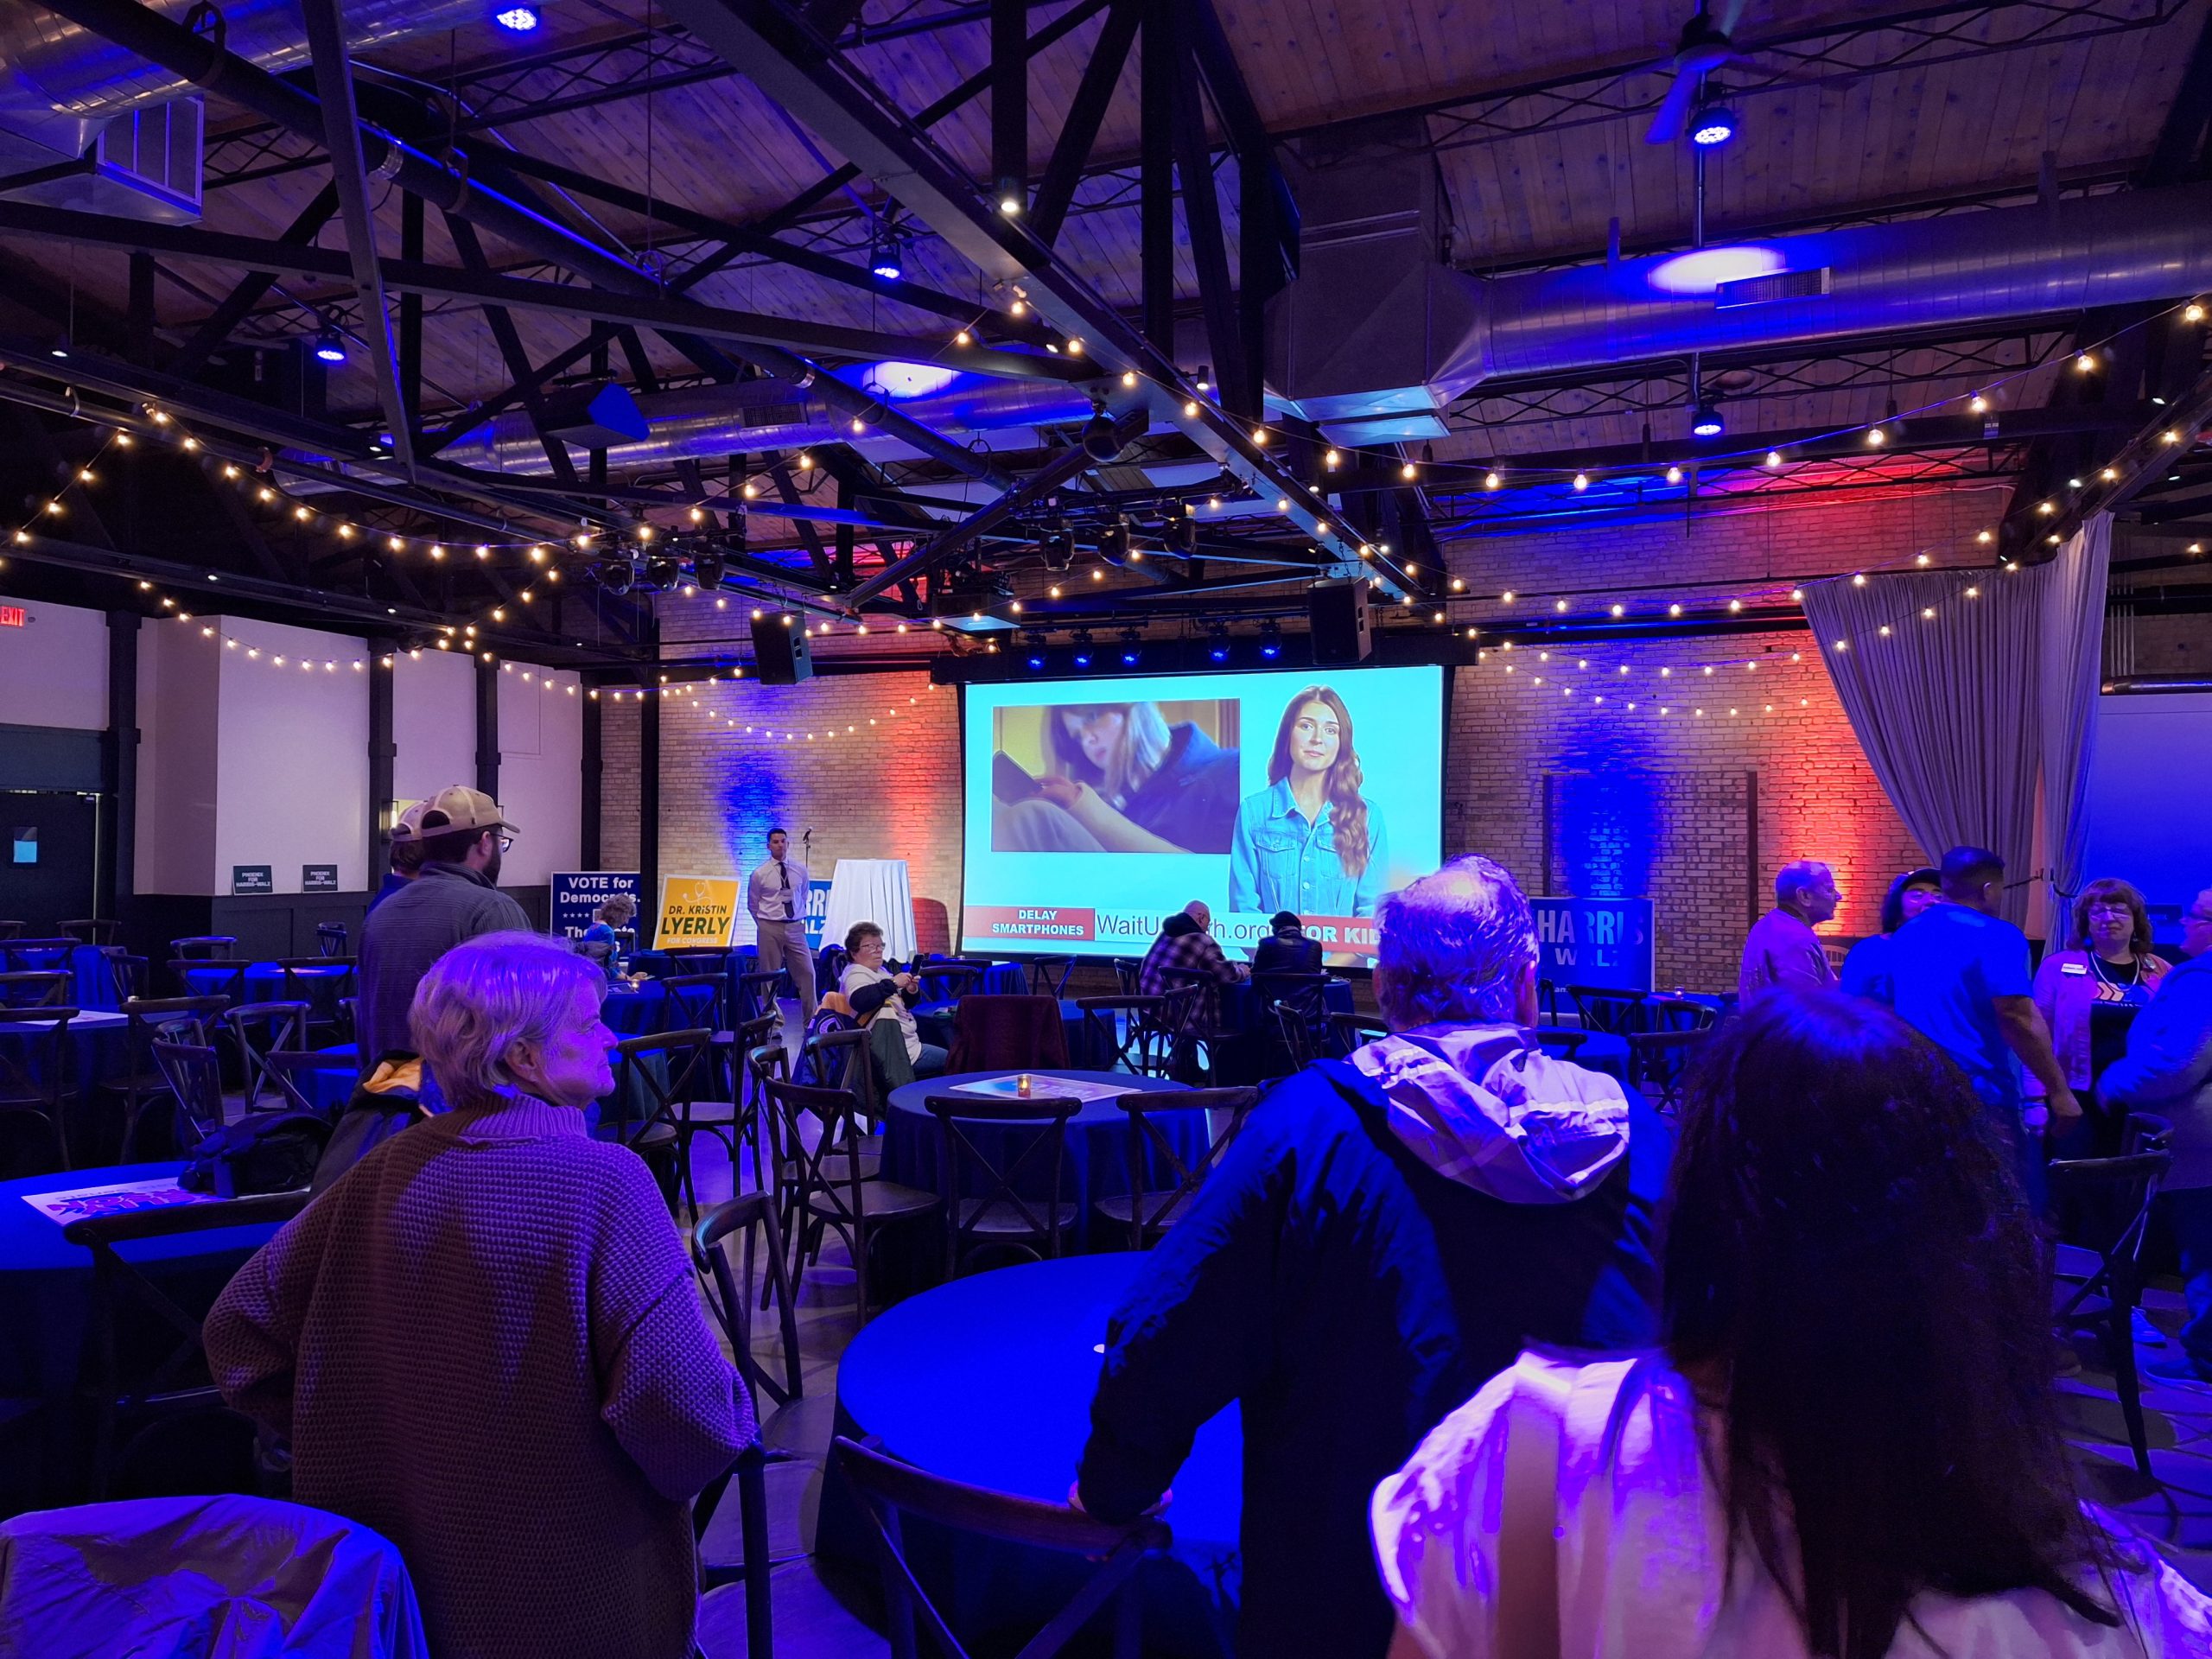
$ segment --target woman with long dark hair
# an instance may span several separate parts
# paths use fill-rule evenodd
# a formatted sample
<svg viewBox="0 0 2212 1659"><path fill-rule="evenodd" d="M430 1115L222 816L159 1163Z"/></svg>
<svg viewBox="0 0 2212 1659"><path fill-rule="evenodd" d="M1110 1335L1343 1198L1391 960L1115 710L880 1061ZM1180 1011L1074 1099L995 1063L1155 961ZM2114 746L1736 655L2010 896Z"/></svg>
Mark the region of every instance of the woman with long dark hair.
<svg viewBox="0 0 2212 1659"><path fill-rule="evenodd" d="M1880 910L1880 931L1859 941L1847 955L1837 978L1839 989L1890 1006L1895 999L1891 958L1892 938L1902 926L1941 898L1941 872L1932 868L1922 867L1904 872L1891 880Z"/></svg>
<svg viewBox="0 0 2212 1659"><path fill-rule="evenodd" d="M1527 1630L1532 1581L1550 1587L1556 1652L1640 1659L1871 1659L1948 1652L2033 1659L2159 1659L2212 1650L2212 1605L2151 1553L2117 1543L2079 1503L2050 1389L2056 1359L2032 1217L1986 1109L1942 1054L1885 1009L1837 992L1775 993L1716 1031L1685 1092L1662 1257L1663 1353L1583 1366L1528 1353L1431 1433L1408 1465L1376 1491L1372 1512L1382 1578L1402 1618L1398 1652L1488 1656L1504 1629Z"/></svg>
<svg viewBox="0 0 2212 1659"><path fill-rule="evenodd" d="M1370 916L1383 893L1388 860L1382 816L1363 793L1363 775L1355 747L1352 719L1340 695L1329 686L1316 684L1298 691L1284 709L1269 761L1268 789L1248 797L1239 805L1230 845L1229 911L1238 913L1291 911L1304 916Z"/></svg>

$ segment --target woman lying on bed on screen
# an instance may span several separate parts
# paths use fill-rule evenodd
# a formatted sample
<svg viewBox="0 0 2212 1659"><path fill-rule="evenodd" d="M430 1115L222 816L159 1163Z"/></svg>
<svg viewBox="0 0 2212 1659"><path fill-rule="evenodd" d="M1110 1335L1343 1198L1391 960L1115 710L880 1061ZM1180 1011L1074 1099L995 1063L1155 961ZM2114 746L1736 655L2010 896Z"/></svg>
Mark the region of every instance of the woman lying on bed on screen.
<svg viewBox="0 0 2212 1659"><path fill-rule="evenodd" d="M1234 913L1291 911L1303 916L1370 917L1382 894L1388 861L1382 816L1363 794L1363 773L1355 748L1351 717L1338 692L1317 684L1297 692L1284 709L1268 767L1269 787L1243 800L1235 823L1230 863L1229 910Z"/></svg>
<svg viewBox="0 0 2212 1659"><path fill-rule="evenodd" d="M1042 742L1047 770L1028 798L1012 798L1031 785L1015 778L1020 788L995 787L993 846L998 851L1224 853L1229 850L1238 789L1238 752L1220 747L1194 723L1167 724L1154 702L1070 704L1046 709Z"/></svg>

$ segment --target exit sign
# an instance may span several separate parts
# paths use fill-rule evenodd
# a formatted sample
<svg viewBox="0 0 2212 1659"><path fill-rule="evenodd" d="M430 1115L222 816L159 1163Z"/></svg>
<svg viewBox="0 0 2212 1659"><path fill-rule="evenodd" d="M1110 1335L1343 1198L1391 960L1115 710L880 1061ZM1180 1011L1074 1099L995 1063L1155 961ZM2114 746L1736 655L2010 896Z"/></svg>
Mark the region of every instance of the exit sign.
<svg viewBox="0 0 2212 1659"><path fill-rule="evenodd" d="M0 626L22 628L27 625L26 610L19 607L0 605Z"/></svg>

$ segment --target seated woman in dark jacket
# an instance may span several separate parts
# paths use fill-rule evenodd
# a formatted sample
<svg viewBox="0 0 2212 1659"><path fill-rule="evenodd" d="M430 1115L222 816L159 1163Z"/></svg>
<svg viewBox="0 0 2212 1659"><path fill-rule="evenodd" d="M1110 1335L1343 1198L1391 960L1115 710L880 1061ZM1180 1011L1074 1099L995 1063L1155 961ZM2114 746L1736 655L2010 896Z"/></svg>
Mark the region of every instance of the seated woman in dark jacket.
<svg viewBox="0 0 2212 1659"><path fill-rule="evenodd" d="M846 950L851 958L839 985L857 1018L879 1015L891 1019L899 1027L916 1077L943 1075L948 1057L946 1049L921 1040L911 1007L920 988L918 978L911 972L890 973L885 967L886 939L880 926L865 921L855 924L846 935Z"/></svg>
<svg viewBox="0 0 2212 1659"><path fill-rule="evenodd" d="M1199 727L1187 721L1169 725L1153 702L1067 705L1046 709L1042 743L1048 768L1033 799L995 802L992 846L996 851L1228 853L1239 798L1239 752L1220 747Z"/></svg>

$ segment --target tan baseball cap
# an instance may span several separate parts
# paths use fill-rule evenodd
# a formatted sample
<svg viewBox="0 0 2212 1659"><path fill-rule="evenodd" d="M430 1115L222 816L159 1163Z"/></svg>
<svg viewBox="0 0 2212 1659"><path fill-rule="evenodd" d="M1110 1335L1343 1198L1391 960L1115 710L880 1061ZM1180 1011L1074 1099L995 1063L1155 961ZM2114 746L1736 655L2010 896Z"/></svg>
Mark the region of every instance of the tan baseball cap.
<svg viewBox="0 0 2212 1659"><path fill-rule="evenodd" d="M499 804L489 795L467 785L454 785L441 790L410 810L416 817L413 835L428 839L459 831L501 830L518 834L517 826L504 819Z"/></svg>
<svg viewBox="0 0 2212 1659"><path fill-rule="evenodd" d="M404 811L395 823L390 837L395 842L412 841L420 837L420 820L427 802L416 802Z"/></svg>

